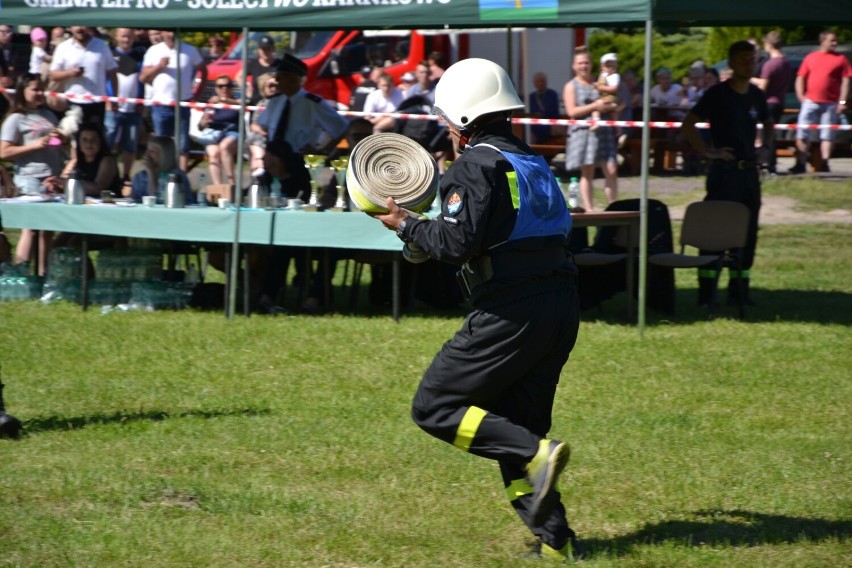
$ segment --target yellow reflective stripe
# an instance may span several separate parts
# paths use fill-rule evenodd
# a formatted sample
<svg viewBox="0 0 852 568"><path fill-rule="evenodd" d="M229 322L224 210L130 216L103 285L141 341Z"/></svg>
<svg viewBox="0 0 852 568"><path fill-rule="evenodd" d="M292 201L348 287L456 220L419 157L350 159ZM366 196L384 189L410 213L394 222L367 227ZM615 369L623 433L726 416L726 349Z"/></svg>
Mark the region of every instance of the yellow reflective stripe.
<svg viewBox="0 0 852 568"><path fill-rule="evenodd" d="M519 209L519 192L518 187L517 176L516 172L512 171L506 173L509 185L512 202L514 209Z"/></svg>
<svg viewBox="0 0 852 568"><path fill-rule="evenodd" d="M487 412L480 408L471 405L465 414L459 425L453 445L458 448L464 451L468 451L479 427Z"/></svg>
<svg viewBox="0 0 852 568"><path fill-rule="evenodd" d="M569 554L573 552L572 547L572 543L569 541L563 548L558 550L544 543L541 544L541 554L542 558L564 562L569 556Z"/></svg>
<svg viewBox="0 0 852 568"><path fill-rule="evenodd" d="M525 478L512 480L509 486L504 489L510 502L515 500L525 495L531 494L535 491L533 488Z"/></svg>
<svg viewBox="0 0 852 568"><path fill-rule="evenodd" d="M698 277L711 278L716 278L718 275L718 271L714 269L698 269Z"/></svg>

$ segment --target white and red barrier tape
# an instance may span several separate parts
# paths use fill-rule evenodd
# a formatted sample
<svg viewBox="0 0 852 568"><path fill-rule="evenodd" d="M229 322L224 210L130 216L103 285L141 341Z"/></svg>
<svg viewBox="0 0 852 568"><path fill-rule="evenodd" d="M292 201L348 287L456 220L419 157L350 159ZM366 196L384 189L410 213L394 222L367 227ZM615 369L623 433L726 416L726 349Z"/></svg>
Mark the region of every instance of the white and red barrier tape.
<svg viewBox="0 0 852 568"><path fill-rule="evenodd" d="M567 119L513 118L512 122L516 124L571 126L587 126L596 125L614 127L644 127L644 121L603 120ZM46 91L44 95L61 98L65 98L71 101L133 103L146 106L176 106L174 101L167 102L145 99L88 95L77 95ZM439 120L438 116L423 114L389 113L368 113L353 111L338 111L343 116L362 117L375 115L390 116L398 119L415 120ZM775 130L796 130L800 128L812 130L825 129L843 131L852 130L852 124L841 124L825 125L813 124L801 127L796 124L775 124ZM240 105L235 105L223 103L203 103L192 101L182 101L179 106L202 110L210 108L215 109L240 109ZM660 129L675 129L682 127L682 122L672 121L649 121L649 127ZM14 94L15 90L11 89L0 88L0 93ZM246 106L247 111L261 110L265 107ZM709 128L709 123L701 122L695 125L699 128Z"/></svg>

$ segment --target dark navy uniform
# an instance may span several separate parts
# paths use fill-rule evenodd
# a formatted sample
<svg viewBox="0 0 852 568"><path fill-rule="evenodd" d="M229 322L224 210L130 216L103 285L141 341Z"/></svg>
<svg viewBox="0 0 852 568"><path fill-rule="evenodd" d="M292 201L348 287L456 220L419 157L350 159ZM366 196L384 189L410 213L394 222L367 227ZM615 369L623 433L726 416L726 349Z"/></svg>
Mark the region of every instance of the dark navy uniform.
<svg viewBox="0 0 852 568"><path fill-rule="evenodd" d="M459 331L444 345L424 375L413 402L412 418L423 430L467 452L498 461L509 498L522 520L542 542L559 551L575 536L566 522L564 506L558 504L542 527L533 527L528 511L532 490L525 478L524 465L532 459L551 426L551 410L560 373L576 340L579 320L576 269L566 247L571 221L562 194L545 161L512 134L508 122L491 125L476 133L465 153L449 167L441 183L442 211L434 220L408 218L399 236L423 249L435 259L464 266L474 308Z"/></svg>
<svg viewBox="0 0 852 568"><path fill-rule="evenodd" d="M266 153L279 157L290 176L281 180L283 193L290 198L300 198L307 201L311 193L311 177L304 161L304 153L322 145L321 136L326 135L331 140L338 140L347 130L350 122L319 96L302 88L290 96L283 94L272 97L256 122L267 132ZM260 297L274 299L285 280L289 259L297 255L305 259L306 251L290 247L274 247L267 253L266 266ZM296 262L296 269L304 287L309 279L303 268L305 262ZM285 55L285 59L296 60L293 56Z"/></svg>
<svg viewBox="0 0 852 568"><path fill-rule="evenodd" d="M729 298L734 299L738 289L736 279L742 278L742 289L747 294L751 267L753 263L757 241L759 211L761 204L761 188L754 143L757 132L757 122L765 123L769 116L764 93L752 84L745 94L736 93L727 82L723 82L709 89L690 112L711 123L710 134L714 148L731 148L735 157L734 161L716 160L711 162L706 181L706 200L723 200L743 203L749 208L750 214L748 237L746 247L733 253L742 255L742 274L731 270L728 290ZM715 299L715 290L719 275L715 268L704 268L699 270L699 304L711 304ZM705 255L717 251L705 251Z"/></svg>

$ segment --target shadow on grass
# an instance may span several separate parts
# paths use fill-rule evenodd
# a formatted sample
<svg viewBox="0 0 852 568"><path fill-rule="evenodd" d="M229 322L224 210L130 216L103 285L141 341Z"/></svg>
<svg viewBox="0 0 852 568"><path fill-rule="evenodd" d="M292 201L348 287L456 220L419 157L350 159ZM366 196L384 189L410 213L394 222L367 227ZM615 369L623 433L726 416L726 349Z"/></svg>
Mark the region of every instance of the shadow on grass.
<svg viewBox="0 0 852 568"><path fill-rule="evenodd" d="M23 421L23 434L29 434L40 432L73 430L95 425L117 424L141 421L161 421L169 419L192 418L202 418L207 419L234 416L257 416L268 415L271 411L267 409L260 410L246 408L242 409L196 410L179 412L155 411L130 412L122 410L109 414L96 414L84 416L65 417L61 416L52 416L41 418L36 418Z"/></svg>
<svg viewBox="0 0 852 568"><path fill-rule="evenodd" d="M757 306L746 307L745 321L754 323L773 322L804 322L826 324L852 325L852 294L830 291L788 290L769 290L757 288L750 293ZM708 312L697 305L697 289L678 289L675 294L674 313L668 314L650 309L646 310L646 321L648 325L675 323L685 323L708 320ZM609 300L602 302L601 306L582 311L581 317L582 321L599 321L612 324L635 324L635 317L628 321L626 314L626 297L624 293L620 293ZM738 307L725 305L726 291L722 290L719 295L722 304L717 313L717 317L738 319Z"/></svg>
<svg viewBox="0 0 852 568"><path fill-rule="evenodd" d="M852 535L852 521L835 521L776 515L740 510L698 511L691 513L696 520L666 521L646 526L634 533L611 539L582 539L583 546L592 556L597 552L618 556L628 555L637 546L665 543L671 543L689 546L743 546L748 547L769 544L797 543L803 541L820 541L832 538L844 541Z"/></svg>

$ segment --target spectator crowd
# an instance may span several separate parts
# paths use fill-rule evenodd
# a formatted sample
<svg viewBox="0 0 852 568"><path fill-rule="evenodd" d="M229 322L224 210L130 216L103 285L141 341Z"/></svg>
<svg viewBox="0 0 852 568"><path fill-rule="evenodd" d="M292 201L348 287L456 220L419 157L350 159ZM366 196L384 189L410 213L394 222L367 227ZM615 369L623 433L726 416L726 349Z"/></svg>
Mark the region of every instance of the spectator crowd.
<svg viewBox="0 0 852 568"><path fill-rule="evenodd" d="M342 117L332 105L304 89L306 64L277 47L273 36L260 36L247 68L247 92L235 95L242 75L208 77L207 64L226 53L225 39L214 34L203 50L177 40L173 31L118 28L109 31L83 26L33 28L24 34L7 25L0 25L0 86L8 90L0 99L3 120L0 148L2 195L61 193L71 178L81 182L88 196L99 197L105 193L141 201L146 194L161 197L169 175L182 183L189 203L196 199L187 176L193 144L203 149L207 179L214 185L235 189L240 178L235 169L241 145L239 104L244 100L255 109L246 125L245 153L253 176L267 183L279 183L285 196L307 200L312 189L302 157L308 154L330 155L339 141L354 133L396 132L414 138L435 156L441 173L457 155L441 122L396 118L388 113L430 114L444 65L443 53L434 52L398 79L381 66L363 67L348 106L363 115L354 121ZM546 73L535 72L526 110L531 117L584 119L588 122L568 128L536 125L530 128L531 142L540 145L560 136L565 142L565 170L578 173L583 208L594 209L595 169L602 171L606 202L617 200L617 152L637 130L608 127L599 121L641 119L643 87L634 70L619 68L618 53L607 53L595 61L585 48L576 48L571 66L573 78L563 86L561 94L549 87ZM805 173L810 140L818 137L822 171L828 171L835 130L806 128L813 124L836 124L845 111L852 69L847 58L837 52L837 36L829 31L821 33L819 47L805 59L795 76L779 32L768 33L758 47L752 82L764 94L771 120L779 122L791 83L801 104L796 146L797 160L790 173ZM682 121L708 90L731 75L730 69L717 69L697 60L684 70L656 69L650 94L653 120ZM24 230L18 242L14 262L28 262L40 248L40 275L54 238L47 233ZM707 166L673 128L665 132L669 145L682 151L684 171L699 174ZM776 172L774 141L757 154L769 172ZM275 290L265 290L268 305L274 305ZM219 106L193 111L194 102ZM214 95L200 101L210 81ZM12 46L27 44L26 57ZM138 104L140 98L157 104Z"/></svg>

